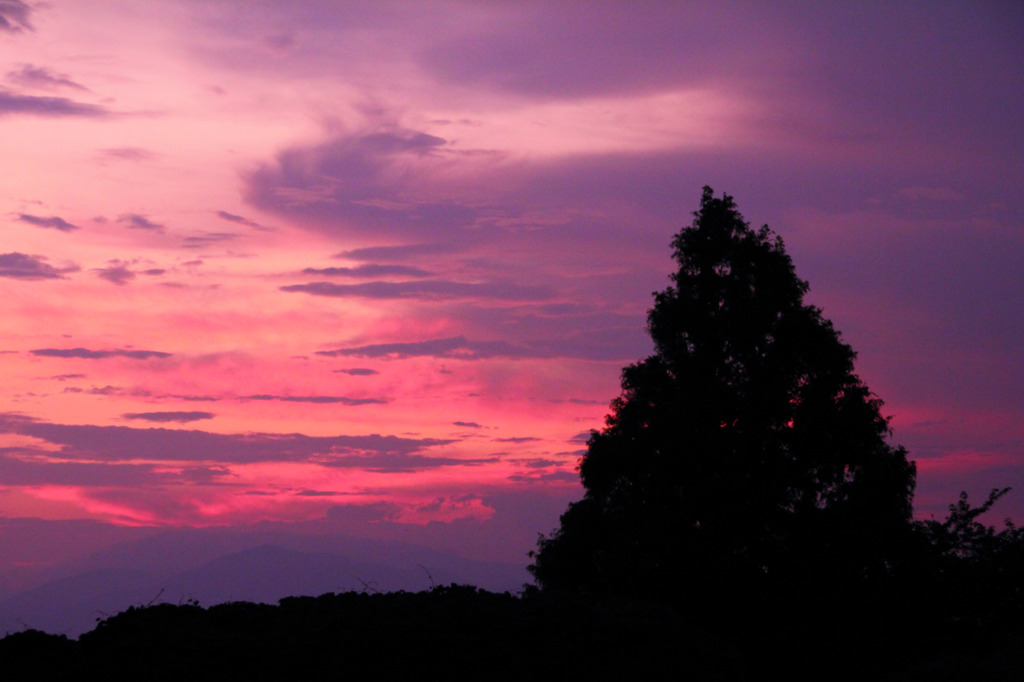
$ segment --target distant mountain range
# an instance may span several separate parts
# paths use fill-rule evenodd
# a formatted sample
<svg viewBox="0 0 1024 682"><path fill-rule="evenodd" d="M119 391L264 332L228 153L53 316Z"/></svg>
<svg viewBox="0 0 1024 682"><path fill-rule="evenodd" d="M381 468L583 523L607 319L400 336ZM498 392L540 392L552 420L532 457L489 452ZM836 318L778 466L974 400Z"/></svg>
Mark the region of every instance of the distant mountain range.
<svg viewBox="0 0 1024 682"><path fill-rule="evenodd" d="M210 529L172 529L115 545L84 557L47 568L41 583L0 597L0 636L30 628L75 637L95 627L97 621L134 606L162 603L180 604L194 601L203 606L235 601L276 603L280 598L352 591L419 591L450 583L471 584L493 592L518 591L530 578L523 565L478 561L412 544L394 541L353 538L338 534L296 535L275 530L214 528Z"/></svg>

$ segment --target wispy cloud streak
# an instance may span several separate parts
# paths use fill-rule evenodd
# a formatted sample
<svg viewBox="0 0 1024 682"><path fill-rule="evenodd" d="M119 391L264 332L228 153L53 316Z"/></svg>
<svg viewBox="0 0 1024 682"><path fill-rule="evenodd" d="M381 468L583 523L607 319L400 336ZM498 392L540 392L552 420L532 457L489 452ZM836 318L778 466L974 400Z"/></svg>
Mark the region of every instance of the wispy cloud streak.
<svg viewBox="0 0 1024 682"><path fill-rule="evenodd" d="M34 30L30 20L34 8L22 0L2 0L0 3L0 32L17 33Z"/></svg>
<svg viewBox="0 0 1024 682"><path fill-rule="evenodd" d="M325 396L321 395L305 396L289 396L262 394L242 396L238 399L245 401L273 401L316 404L340 404L352 406L375 404L386 404L388 400L377 398L355 398L340 396Z"/></svg>
<svg viewBox="0 0 1024 682"><path fill-rule="evenodd" d="M101 118L111 116L112 112L105 108L98 105L79 102L62 97L22 95L0 89L0 116L17 115L22 115L46 117L74 117Z"/></svg>
<svg viewBox="0 0 1024 682"><path fill-rule="evenodd" d="M225 464L268 462L312 462L324 467L360 469L393 473L453 466L475 466L495 460L491 458L466 458L438 457L420 454L424 450L456 442L451 440L426 438L416 439L393 436L372 435L307 436L300 434L269 434L265 433L219 434L195 430L156 428L141 429L119 426L65 425L42 422L16 414L0 414L0 432L29 435L61 447L54 456L64 460L93 460L98 458L106 462L219 462Z"/></svg>
<svg viewBox="0 0 1024 682"><path fill-rule="evenodd" d="M19 214L18 220L35 226L54 229L64 232L70 232L79 229L79 226L70 223L62 218L55 216L44 217L27 214Z"/></svg>
<svg viewBox="0 0 1024 682"><path fill-rule="evenodd" d="M235 214L223 210L219 210L214 213L223 220L230 222L247 226L262 231L272 231L273 228L263 225L257 222Z"/></svg>
<svg viewBox="0 0 1024 682"><path fill-rule="evenodd" d="M154 412L126 413L122 415L125 419L146 421L162 423L169 422L185 423L195 421L212 419L215 415L213 413L201 411L156 411Z"/></svg>
<svg viewBox="0 0 1024 682"><path fill-rule="evenodd" d="M134 229L156 231L163 231L164 224L154 222L144 215L135 213L124 213L118 217L117 222L126 225L130 228Z"/></svg>
<svg viewBox="0 0 1024 682"><path fill-rule="evenodd" d="M527 301L551 299L554 293L547 287L520 285L512 283L471 283L441 280L429 280L410 282L395 282L379 281L347 285L324 282L317 282L306 284L282 286L280 290L288 292L301 292L316 296L335 297L353 297L383 299L409 299L442 300L474 298Z"/></svg>
<svg viewBox="0 0 1024 682"><path fill-rule="evenodd" d="M387 357L402 358L426 356L444 358L472 359L476 360L497 357L535 357L539 355L528 349L500 341L470 341L464 335L418 342L405 342L377 344L315 352L319 355L331 357L347 356L352 357Z"/></svg>
<svg viewBox="0 0 1024 682"><path fill-rule="evenodd" d="M30 354L41 357L72 358L89 359L105 359L115 357L121 357L140 360L159 359L171 357L172 353L148 350L115 349L111 350L94 350L79 347L66 349L49 348L30 350Z"/></svg>
<svg viewBox="0 0 1024 682"><path fill-rule="evenodd" d="M327 276L360 278L367 277L401 276L419 278L431 276L432 273L417 267L403 265L367 264L353 267L306 268L302 270L303 274Z"/></svg>
<svg viewBox="0 0 1024 682"><path fill-rule="evenodd" d="M22 64L19 69L8 72L6 78L10 82L22 86L50 90L65 88L85 92L89 90L65 74L59 74L48 68L35 66L31 64Z"/></svg>

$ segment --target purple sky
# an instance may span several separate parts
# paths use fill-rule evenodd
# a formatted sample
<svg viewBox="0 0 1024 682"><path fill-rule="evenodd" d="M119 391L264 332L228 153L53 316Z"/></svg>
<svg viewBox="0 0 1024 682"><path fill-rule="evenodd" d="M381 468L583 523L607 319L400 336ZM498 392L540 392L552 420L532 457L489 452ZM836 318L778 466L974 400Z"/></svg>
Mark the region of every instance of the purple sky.
<svg viewBox="0 0 1024 682"><path fill-rule="evenodd" d="M673 267L669 242L697 206L703 184L731 194L751 224L769 224L783 239L811 296L859 355L858 372L891 414L895 438L918 464L917 513L941 515L963 488L978 502L993 487L1014 486L994 514L1024 521L1024 229L1024 40L1024 5L1010 2L706 3L648 2L251 2L10 0L0 3L0 145L4 157L0 229L0 518L59 524L75 518L131 526L329 525L333 532L419 541L481 559L519 562L580 489L574 467L589 428L600 428L623 366L649 353L644 314ZM0 572L58 560L0 527Z"/></svg>

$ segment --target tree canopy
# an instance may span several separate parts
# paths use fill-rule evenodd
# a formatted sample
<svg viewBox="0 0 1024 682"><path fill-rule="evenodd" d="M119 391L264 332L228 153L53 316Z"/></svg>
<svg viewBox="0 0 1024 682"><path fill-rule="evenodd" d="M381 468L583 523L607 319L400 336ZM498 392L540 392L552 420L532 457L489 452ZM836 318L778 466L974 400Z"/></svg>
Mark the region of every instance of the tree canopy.
<svg viewBox="0 0 1024 682"><path fill-rule="evenodd" d="M592 433L578 468L586 494L562 515L560 527L539 541L530 570L541 587L612 593L671 589L724 581L798 580L828 576L868 580L889 571L898 545L910 529L915 470L902 447L890 445L888 420L879 412L883 404L854 373L855 354L818 308L803 302L809 285L798 278L781 239L766 226L755 231L746 223L728 194L717 198L706 186L691 225L683 228L672 241L677 269L668 288L656 294L646 322L656 352L622 371L622 394L613 401L603 429Z"/></svg>

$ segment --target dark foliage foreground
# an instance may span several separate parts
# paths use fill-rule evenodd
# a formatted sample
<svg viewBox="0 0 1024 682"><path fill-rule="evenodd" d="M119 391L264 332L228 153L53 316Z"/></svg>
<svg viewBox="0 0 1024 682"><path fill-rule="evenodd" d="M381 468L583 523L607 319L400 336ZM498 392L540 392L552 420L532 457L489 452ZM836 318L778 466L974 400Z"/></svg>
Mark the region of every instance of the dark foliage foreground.
<svg viewBox="0 0 1024 682"><path fill-rule="evenodd" d="M0 641L0 674L5 679L59 680L354 679L395 680L437 676L449 679L592 679L757 680L784 676L789 679L962 680L1018 679L1024 667L1024 633L1019 605L1002 601L994 590L980 589L972 597L983 599L967 608L938 585L921 585L869 594L807 594L800 598L765 595L711 594L671 607L530 590L520 597L453 585L419 593L348 593L283 599L278 606L240 602L209 607L164 604L130 609L104 621L77 641L32 630L11 634Z"/></svg>
<svg viewBox="0 0 1024 682"><path fill-rule="evenodd" d="M7 679L77 679L102 673L105 679L189 680L202 679L415 679L432 673L451 679L522 679L528 675L579 677L630 676L637 673L651 680L677 667L683 649L690 664L706 669L724 669L735 665L736 656L702 634L689 630L667 610L615 604L594 605L575 598L546 595L527 599L455 585L418 593L348 593L283 599L277 606L239 602L209 607L166 604L130 609L104 621L76 641L31 630L0 639L0 660Z"/></svg>

